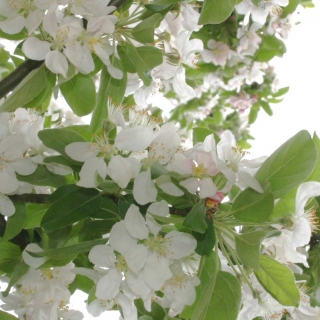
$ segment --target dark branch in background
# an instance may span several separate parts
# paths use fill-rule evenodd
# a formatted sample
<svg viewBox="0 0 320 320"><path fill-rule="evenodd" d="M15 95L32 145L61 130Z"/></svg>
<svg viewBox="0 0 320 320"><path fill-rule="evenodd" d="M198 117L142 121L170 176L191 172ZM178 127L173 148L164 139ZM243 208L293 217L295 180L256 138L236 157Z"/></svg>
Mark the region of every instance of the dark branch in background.
<svg viewBox="0 0 320 320"><path fill-rule="evenodd" d="M10 195L9 197L13 203L14 202L19 203L19 202L26 203L49 203L48 198L49 200L50 194L22 194L20 195Z"/></svg>
<svg viewBox="0 0 320 320"><path fill-rule="evenodd" d="M11 73L6 77L0 81L0 99L4 97L10 92L15 89L20 82L33 70L41 66L44 61L44 60L40 61L32 60L27 60L21 64ZM109 6L115 6L117 9L129 0L111 0L109 4Z"/></svg>
<svg viewBox="0 0 320 320"><path fill-rule="evenodd" d="M31 71L39 67L40 67L43 62L44 61L28 60L18 66L15 70L2 80L0 82L0 99L4 97L18 85Z"/></svg>

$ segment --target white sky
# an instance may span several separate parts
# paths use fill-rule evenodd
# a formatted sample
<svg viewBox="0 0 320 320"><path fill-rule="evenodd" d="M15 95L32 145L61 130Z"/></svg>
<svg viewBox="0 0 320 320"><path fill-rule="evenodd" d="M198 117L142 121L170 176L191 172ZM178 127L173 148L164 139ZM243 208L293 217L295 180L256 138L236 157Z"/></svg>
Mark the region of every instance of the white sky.
<svg viewBox="0 0 320 320"><path fill-rule="evenodd" d="M319 33L320 5L319 1L315 1L316 7L311 9L307 9L302 12L300 20L301 24L293 26L291 33L286 43L287 51L283 58L280 58L275 61L275 69L282 84L281 87L290 86L289 92L284 96L284 100L278 104L271 105L275 115L270 117L261 109L256 123L251 126L251 133L255 138L250 149L250 157L255 157L265 155L269 155L279 147L283 143L299 131L305 129L309 131L312 135L317 129L320 136L320 37Z"/></svg>

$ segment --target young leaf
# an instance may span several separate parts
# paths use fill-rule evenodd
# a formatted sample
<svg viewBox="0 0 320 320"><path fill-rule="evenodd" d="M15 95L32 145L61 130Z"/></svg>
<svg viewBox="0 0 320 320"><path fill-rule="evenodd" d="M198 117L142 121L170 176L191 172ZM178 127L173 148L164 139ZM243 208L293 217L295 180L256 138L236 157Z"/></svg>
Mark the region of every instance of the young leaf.
<svg viewBox="0 0 320 320"><path fill-rule="evenodd" d="M213 134L213 131L207 128L202 128L198 127L193 129L193 143L194 145L199 142L203 142L208 135Z"/></svg>
<svg viewBox="0 0 320 320"><path fill-rule="evenodd" d="M12 273L9 283L6 289L3 293L3 296L6 297L9 293L12 286L16 284L19 279L27 273L30 267L23 261L21 261L15 266L16 267L11 269L10 273Z"/></svg>
<svg viewBox="0 0 320 320"><path fill-rule="evenodd" d="M27 205L26 220L25 224L24 229L31 229L35 228L40 227L43 216L50 206L49 204L28 203Z"/></svg>
<svg viewBox="0 0 320 320"><path fill-rule="evenodd" d="M145 86L149 86L151 84L152 80L149 74L150 70L157 66L161 64L163 60L162 54L160 50L154 47L147 46L135 47L131 45L127 44L122 46L121 51L122 55L121 61L124 65L124 69L129 72L136 71L144 83Z"/></svg>
<svg viewBox="0 0 320 320"><path fill-rule="evenodd" d="M34 185L41 186L51 186L56 188L66 184L67 182L65 177L61 175L57 175L48 170L46 166L42 165L38 165L37 169L30 175L25 176L17 174L17 177L19 181L29 182L30 183Z"/></svg>
<svg viewBox="0 0 320 320"><path fill-rule="evenodd" d="M2 241L4 242L0 242L0 271L7 273L11 273L15 268L15 267L19 262L21 258L21 252L20 247L10 242L6 242Z"/></svg>
<svg viewBox="0 0 320 320"><path fill-rule="evenodd" d="M46 129L39 132L38 135L41 140L44 144L46 146L57 151L62 155L71 160L65 152L65 147L69 144L75 142L85 142L86 140L79 134L73 131L72 131L65 129L59 129L55 128L53 129ZM77 164L79 164L79 162L78 162L73 161Z"/></svg>
<svg viewBox="0 0 320 320"><path fill-rule="evenodd" d="M101 204L101 199L100 194L97 190L93 189L88 189L82 188L69 193L57 200L48 210L44 216L41 223L42 228L48 231L52 231L74 223L81 220L91 216L100 208Z"/></svg>
<svg viewBox="0 0 320 320"><path fill-rule="evenodd" d="M33 256L46 257L56 260L67 259L71 259L78 255L80 253L84 252L88 252L95 246L100 244L104 244L109 240L106 238L102 239L100 239L89 241L74 245L67 246L62 248L46 250L41 252L36 253L32 253Z"/></svg>
<svg viewBox="0 0 320 320"><path fill-rule="evenodd" d="M86 76L80 73L79 73L73 77L69 80L60 85L60 90L65 99L73 111L77 116L83 116L87 115L91 113L95 105L96 101L96 95L94 82L91 76Z"/></svg>
<svg viewBox="0 0 320 320"><path fill-rule="evenodd" d="M231 274L227 272L221 271L217 268L217 263L213 257L214 252L208 256L204 257L205 262L200 264L199 276L201 283L196 289L197 293L197 297L195 302L192 306L185 309L180 316L184 318L195 320L236 320L238 315L241 299L241 288L238 280Z"/></svg>
<svg viewBox="0 0 320 320"><path fill-rule="evenodd" d="M124 71L122 79L113 79L108 72L107 67L104 66L101 73L100 80L100 85L97 97L96 105L94 109L90 126L92 132L96 132L101 126L104 119L108 118L108 110L107 106L108 104L108 100L111 98L114 104L119 105L121 104L123 99L127 83L127 75ZM115 65L118 69L122 69L121 62L115 59Z"/></svg>
<svg viewBox="0 0 320 320"><path fill-rule="evenodd" d="M11 94L0 107L0 112L13 112L18 108L23 106L37 97L41 91L45 88L47 79L46 80L46 75L45 68L46 67L42 66L29 73L13 91Z"/></svg>
<svg viewBox="0 0 320 320"><path fill-rule="evenodd" d="M295 279L293 273L289 268L282 264L262 254L260 257L260 271L254 271L257 278L266 291L270 293L275 299L279 301L282 305L298 307L300 302L300 293L295 283Z"/></svg>
<svg viewBox="0 0 320 320"><path fill-rule="evenodd" d="M23 203L16 203L14 204L15 208L15 212L14 215L10 216L7 221L6 228L5 232L3 236L3 240L5 241L9 240L13 238L20 233L20 232L24 227L26 220L26 205Z"/></svg>
<svg viewBox="0 0 320 320"><path fill-rule="evenodd" d="M192 230L204 234L207 228L207 224L205 220L205 202L206 201L202 200L200 202L193 206L193 207L188 214L185 219L183 224L184 226L189 228Z"/></svg>
<svg viewBox="0 0 320 320"><path fill-rule="evenodd" d="M135 40L142 43L152 43L154 40L154 34L155 28L160 22L162 18L162 14L157 13L145 19L137 25L132 29L131 33Z"/></svg>
<svg viewBox="0 0 320 320"><path fill-rule="evenodd" d="M269 181L274 198L281 198L287 194L308 178L308 177L312 172L317 161L317 151L313 141L307 131L303 130L298 133L281 146L265 161L258 171L255 177L260 182Z"/></svg>
<svg viewBox="0 0 320 320"><path fill-rule="evenodd" d="M3 320L16 320L19 319L14 316L10 314L0 310L0 319Z"/></svg>
<svg viewBox="0 0 320 320"><path fill-rule="evenodd" d="M262 239L266 236L268 232L264 231L254 231L249 233L244 234L240 234L236 237L235 242L236 246L236 250L243 265L250 267L256 270L260 270L260 265L259 261L260 255L260 246Z"/></svg>
<svg viewBox="0 0 320 320"><path fill-rule="evenodd" d="M193 231L192 234L195 238L197 241L197 246L195 250L196 253L202 256L210 254L212 251L214 247L216 240L214 228L214 226L211 221L207 218L206 217L207 228L205 232L206 233L200 233Z"/></svg>
<svg viewBox="0 0 320 320"><path fill-rule="evenodd" d="M260 193L250 188L243 191L236 197L231 209L232 213L234 214L235 218L240 220L244 222L248 222L259 223L267 221L272 211L274 204L274 199L272 193Z"/></svg>
<svg viewBox="0 0 320 320"><path fill-rule="evenodd" d="M236 0L205 0L202 8L198 24L200 25L205 24L219 24L226 20L231 14L236 4Z"/></svg>

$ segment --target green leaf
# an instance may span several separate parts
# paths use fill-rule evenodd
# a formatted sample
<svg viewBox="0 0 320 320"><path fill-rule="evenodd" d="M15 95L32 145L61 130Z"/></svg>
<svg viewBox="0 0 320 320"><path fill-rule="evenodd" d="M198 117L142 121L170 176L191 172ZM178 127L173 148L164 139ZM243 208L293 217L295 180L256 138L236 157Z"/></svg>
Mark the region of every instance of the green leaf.
<svg viewBox="0 0 320 320"><path fill-rule="evenodd" d="M221 271L217 268L217 264L216 257L214 257L214 251L208 256L203 257L200 265L198 277L200 278L201 284L196 288L197 296L195 303L191 307L187 307L179 317L195 320L236 320L239 312L241 299L241 288L238 280L231 274L227 272Z"/></svg>
<svg viewBox="0 0 320 320"><path fill-rule="evenodd" d="M22 175L16 174L19 181L27 182L34 185L41 186L51 186L56 188L66 184L67 182L66 178L65 177L61 175L57 175L48 170L46 166L42 165L38 165L37 169L31 174L26 176Z"/></svg>
<svg viewBox="0 0 320 320"><path fill-rule="evenodd" d="M5 272L7 273L11 273L19 262L21 258L21 252L20 247L10 242L0 242L0 270Z"/></svg>
<svg viewBox="0 0 320 320"><path fill-rule="evenodd" d="M206 217L207 228L205 232L206 233L200 233L193 231L192 234L195 238L197 241L197 246L195 250L196 253L202 256L207 255L211 253L214 247L216 240L214 228L214 226L211 221L207 218Z"/></svg>
<svg viewBox="0 0 320 320"><path fill-rule="evenodd" d="M120 105L123 99L127 83L127 75L124 71L122 79L113 79L108 72L107 67L104 66L101 73L99 90L97 96L97 102L95 108L94 108L91 122L90 127L93 132L96 132L102 125L104 119L107 119L108 115L108 107L107 109L109 99L112 99L112 102L116 105ZM121 62L115 59L115 64L117 68L122 69Z"/></svg>
<svg viewBox="0 0 320 320"><path fill-rule="evenodd" d="M10 34L3 32L0 28L0 38L4 38L10 40L23 40L27 38L28 37L28 33L26 29L24 28L23 30L18 33L14 34Z"/></svg>
<svg viewBox="0 0 320 320"><path fill-rule="evenodd" d="M137 25L131 30L131 33L134 39L141 43L150 43L154 42L154 33L155 29L158 25L162 19L162 15L158 13L157 13L145 19Z"/></svg>
<svg viewBox="0 0 320 320"><path fill-rule="evenodd" d="M30 267L23 261L21 261L17 264L16 264L15 268L12 268L10 272L12 275L9 282L8 286L4 292L3 291L3 296L5 296L5 297L9 294L11 287L17 283L20 279L23 276L27 273Z"/></svg>
<svg viewBox="0 0 320 320"><path fill-rule="evenodd" d="M122 46L118 46L121 47L120 51L122 54L121 61L124 65L124 69L128 71L128 72L132 72L136 71L143 82L145 86L149 86L151 84L152 80L149 73L155 67L161 64L163 60L162 53L160 50L154 47L148 46L135 47L129 44L125 44Z"/></svg>
<svg viewBox="0 0 320 320"><path fill-rule="evenodd" d="M307 131L303 130L298 133L281 146L265 161L258 171L255 177L259 182L270 181L271 190L275 199L283 197L307 179L314 169L317 159L317 151L313 141Z"/></svg>
<svg viewBox="0 0 320 320"><path fill-rule="evenodd" d="M208 135L213 134L213 131L209 129L205 128L202 128L198 127L193 129L193 145L194 145L199 142L203 142Z"/></svg>
<svg viewBox="0 0 320 320"><path fill-rule="evenodd" d="M50 206L49 204L41 204L31 203L27 203L26 221L25 224L24 228L27 229L31 229L35 228L40 227L43 216Z"/></svg>
<svg viewBox="0 0 320 320"><path fill-rule="evenodd" d="M313 171L306 181L320 181L320 140L316 133L314 133L313 140L315 146L317 151L318 156L318 160L316 163L315 167Z"/></svg>
<svg viewBox="0 0 320 320"><path fill-rule="evenodd" d="M286 48L284 42L272 35L260 35L262 39L262 41L259 48L256 52L256 55L257 61L262 62L266 62L271 60L274 56L282 57L285 52L286 52Z"/></svg>
<svg viewBox="0 0 320 320"><path fill-rule="evenodd" d="M257 119L260 108L260 106L259 102L254 103L250 110L249 117L249 124L253 124L256 120Z"/></svg>
<svg viewBox="0 0 320 320"><path fill-rule="evenodd" d="M73 111L77 116L83 116L87 115L91 113L95 105L96 101L96 95L94 82L92 77L88 76L78 73L74 77L60 85L60 89L62 94L69 105Z"/></svg>
<svg viewBox="0 0 320 320"><path fill-rule="evenodd" d="M103 219L107 219L107 220L111 219L115 219L120 220L120 216L119 212L118 207L115 202L111 199L107 197L103 196L102 198L101 196L101 206L99 210L92 215L92 218Z"/></svg>
<svg viewBox="0 0 320 320"><path fill-rule="evenodd" d="M289 91L290 87L288 86L289 87L285 87L278 89L278 90L274 95L273 93L273 97L279 97L285 94Z"/></svg>
<svg viewBox="0 0 320 320"><path fill-rule="evenodd" d="M300 302L300 293L295 283L295 279L293 273L289 268L282 264L262 254L260 257L260 271L254 271L257 278L266 291L270 293L272 297L279 301L282 305L298 307Z"/></svg>
<svg viewBox="0 0 320 320"><path fill-rule="evenodd" d="M102 239L101 239L89 241L74 245L67 246L62 248L46 250L41 252L33 253L35 252L29 252L32 256L39 257L46 257L52 259L58 260L67 259L72 259L78 255L79 253L88 252L95 246L100 244L104 244L109 240L106 238Z"/></svg>
<svg viewBox="0 0 320 320"><path fill-rule="evenodd" d="M242 234L240 234L235 238L236 250L241 261L244 266L250 267L256 270L260 270L260 260L259 262L260 254L260 247L262 239L269 233L266 231L253 231L253 232Z"/></svg>
<svg viewBox="0 0 320 320"><path fill-rule="evenodd" d="M198 24L200 25L205 24L219 24L226 20L231 14L236 4L236 0L205 0L202 8Z"/></svg>
<svg viewBox="0 0 320 320"><path fill-rule="evenodd" d="M17 108L22 107L37 97L41 91L45 88L46 84L46 73L45 68L46 67L42 66L30 72L13 91L5 101L0 107L0 112L14 112Z"/></svg>
<svg viewBox="0 0 320 320"><path fill-rule="evenodd" d="M272 193L260 193L250 188L241 192L236 198L232 206L231 211L234 214L235 218L241 220L239 221L248 222L259 223L267 221L272 211L274 204L274 199Z"/></svg>
<svg viewBox="0 0 320 320"><path fill-rule="evenodd" d="M56 74L54 74L47 69L44 69L46 77L45 87L41 90L37 96L29 102L24 105L24 108L36 108L45 111L47 108L51 99L52 94L56 81Z"/></svg>
<svg viewBox="0 0 320 320"><path fill-rule="evenodd" d="M3 240L5 241L9 240L13 238L20 233L20 232L24 227L26 220L26 205L23 203L14 203L15 209L15 214L9 217L8 216L5 232L3 236Z"/></svg>
<svg viewBox="0 0 320 320"><path fill-rule="evenodd" d="M78 289L88 294L89 294L90 290L93 288L94 284L93 280L90 279L85 276L78 274L77 274L74 280L71 284L68 285L68 289L72 294L74 293L76 289Z"/></svg>
<svg viewBox="0 0 320 320"><path fill-rule="evenodd" d="M260 103L264 111L270 116L274 115L273 114L273 112L269 104L270 103L268 103L265 101L260 101Z"/></svg>
<svg viewBox="0 0 320 320"><path fill-rule="evenodd" d="M3 320L16 320L19 319L14 316L10 314L0 310L0 319Z"/></svg>
<svg viewBox="0 0 320 320"><path fill-rule="evenodd" d="M91 216L100 208L101 204L101 200L100 193L94 189L90 189L82 188L67 194L56 201L48 210L44 216L42 220L41 225L46 231L50 231L64 227Z"/></svg>
<svg viewBox="0 0 320 320"><path fill-rule="evenodd" d="M207 228L207 224L205 220L205 210L206 212L205 204L205 200L202 199L200 202L193 206L193 207L188 214L185 219L183 224L184 226L189 228L192 230L204 234Z"/></svg>
<svg viewBox="0 0 320 320"><path fill-rule="evenodd" d="M180 0L156 0L144 5L149 11L156 12L161 12L163 13L170 10L176 3L180 2Z"/></svg>
<svg viewBox="0 0 320 320"><path fill-rule="evenodd" d="M269 220L273 220L279 218L287 216L289 214L293 214L295 211L296 187L295 189L285 196L281 198L277 201L271 214L269 218Z"/></svg>
<svg viewBox="0 0 320 320"><path fill-rule="evenodd" d="M44 144L46 146L57 151L62 155L71 160L65 152L65 147L69 144L75 142L86 142L86 141L82 136L75 132L62 128L64 129L58 129L54 128L56 129L46 129L39 132L38 135L41 140ZM78 162L73 161L78 164L80 163Z"/></svg>

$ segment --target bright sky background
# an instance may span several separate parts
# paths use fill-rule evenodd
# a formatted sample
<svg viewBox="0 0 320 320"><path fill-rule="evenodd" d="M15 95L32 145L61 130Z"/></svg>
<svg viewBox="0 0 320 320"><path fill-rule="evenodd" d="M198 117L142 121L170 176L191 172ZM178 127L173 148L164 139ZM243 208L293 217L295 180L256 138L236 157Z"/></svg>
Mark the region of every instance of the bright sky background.
<svg viewBox="0 0 320 320"><path fill-rule="evenodd" d="M281 82L281 87L290 86L289 92L284 96L284 100L279 104L271 105L275 115L270 117L261 109L256 123L251 126L251 134L255 137L255 141L251 142L250 157L255 157L265 155L269 155L279 147L284 142L301 130L306 129L312 134L317 130L320 136L320 37L319 33L320 5L320 1L314 1L316 7L311 9L307 9L302 12L300 20L301 24L293 26L289 38L286 43L287 51L283 58L280 58L275 61L275 69Z"/></svg>

